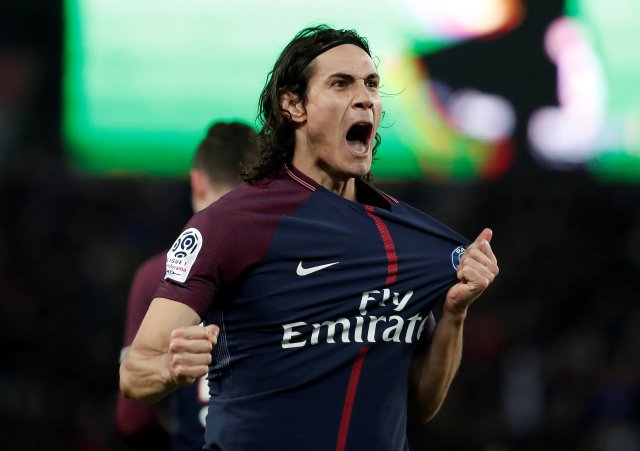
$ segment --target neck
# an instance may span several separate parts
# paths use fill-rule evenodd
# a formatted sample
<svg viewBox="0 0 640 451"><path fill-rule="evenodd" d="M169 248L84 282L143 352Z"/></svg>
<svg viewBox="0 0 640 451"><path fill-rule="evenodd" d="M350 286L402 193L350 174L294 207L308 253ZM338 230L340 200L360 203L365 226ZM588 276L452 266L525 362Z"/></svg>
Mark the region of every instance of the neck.
<svg viewBox="0 0 640 451"><path fill-rule="evenodd" d="M192 196L192 204L194 212L198 212L209 206L211 204L216 201L221 197L229 192L233 189L233 186L225 185L219 185L216 187L210 187L199 196Z"/></svg>
<svg viewBox="0 0 640 451"><path fill-rule="evenodd" d="M324 183L320 182L320 184L329 190L342 197L352 201L356 201L356 194L355 179L351 178L346 181L342 181L336 182L331 180Z"/></svg>
<svg viewBox="0 0 640 451"><path fill-rule="evenodd" d="M294 166L299 170L319 184L328 190L342 197L352 201L356 201L356 192L355 177L341 177L333 176L329 173L315 167L309 168L301 168Z"/></svg>
<svg viewBox="0 0 640 451"><path fill-rule="evenodd" d="M299 159L295 159L295 153L292 163L295 168L328 190L344 198L352 201L356 201L356 190L355 179L352 175L336 174L329 168L325 169L315 164L309 164L309 160Z"/></svg>

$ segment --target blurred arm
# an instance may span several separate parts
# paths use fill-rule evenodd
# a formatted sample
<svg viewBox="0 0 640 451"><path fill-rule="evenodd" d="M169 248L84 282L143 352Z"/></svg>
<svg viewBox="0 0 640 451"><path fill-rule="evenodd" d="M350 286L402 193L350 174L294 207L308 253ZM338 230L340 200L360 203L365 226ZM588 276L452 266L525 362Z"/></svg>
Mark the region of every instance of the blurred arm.
<svg viewBox="0 0 640 451"><path fill-rule="evenodd" d="M169 450L171 441L170 436L168 431L158 419L158 410L156 405L139 404L141 403L126 398L120 393L116 402L116 427L119 435L123 442L136 450L147 450L152 449L155 451Z"/></svg>
<svg viewBox="0 0 640 451"><path fill-rule="evenodd" d="M146 405L126 398L118 391L115 413L116 427L121 439L135 449L149 449L160 450L169 449L170 439L166 426L160 419L160 412L157 405ZM158 283L164 276L166 264L166 253L160 253L144 262L137 270L131 285L127 302L127 309L123 347L120 358L122 359L132 342L147 311L157 289Z"/></svg>

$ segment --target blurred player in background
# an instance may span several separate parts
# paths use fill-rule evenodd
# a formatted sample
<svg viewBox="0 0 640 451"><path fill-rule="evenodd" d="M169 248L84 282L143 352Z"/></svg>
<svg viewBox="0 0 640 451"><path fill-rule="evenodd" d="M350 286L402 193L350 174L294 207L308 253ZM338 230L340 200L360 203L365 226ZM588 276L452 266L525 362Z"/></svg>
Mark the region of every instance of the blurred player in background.
<svg viewBox="0 0 640 451"><path fill-rule="evenodd" d="M201 377L193 384L177 390L166 405L168 412L156 405L149 405L130 400L119 394L116 407L116 423L118 431L123 440L136 449L144 449L182 451L200 450L204 442L204 427L209 397L208 388L205 377ZM250 163L251 156L257 154L257 135L250 126L237 122L217 122L212 125L196 150L190 174L193 212L202 210L240 184L241 165ZM130 290L124 340L121 358L132 342L159 285L165 274L168 254L164 252L146 260L137 270Z"/></svg>

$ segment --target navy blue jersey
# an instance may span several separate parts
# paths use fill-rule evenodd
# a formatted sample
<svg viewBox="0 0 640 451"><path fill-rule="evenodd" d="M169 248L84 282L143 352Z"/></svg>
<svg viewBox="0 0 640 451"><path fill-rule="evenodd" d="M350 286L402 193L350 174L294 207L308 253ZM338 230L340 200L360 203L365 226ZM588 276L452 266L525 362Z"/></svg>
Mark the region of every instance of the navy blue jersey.
<svg viewBox="0 0 640 451"><path fill-rule="evenodd" d="M201 450L204 443L205 420L207 415L209 397L206 378L203 377L196 380L194 384L187 386L178 389L170 395L170 403L173 416L173 420L171 426L171 451L192 451Z"/></svg>
<svg viewBox="0 0 640 451"><path fill-rule="evenodd" d="M409 366L418 339L428 339L434 327L432 307L456 281L456 268L467 240L421 212L359 181L356 186L358 202L353 202L332 193L299 172L285 167L280 176L263 183L242 186L193 217L168 254L166 277L156 295L184 303L192 307L209 324L217 324L221 330L209 376L211 399L205 438L205 449L230 451L243 450L339 450L396 451L407 449L406 428Z"/></svg>

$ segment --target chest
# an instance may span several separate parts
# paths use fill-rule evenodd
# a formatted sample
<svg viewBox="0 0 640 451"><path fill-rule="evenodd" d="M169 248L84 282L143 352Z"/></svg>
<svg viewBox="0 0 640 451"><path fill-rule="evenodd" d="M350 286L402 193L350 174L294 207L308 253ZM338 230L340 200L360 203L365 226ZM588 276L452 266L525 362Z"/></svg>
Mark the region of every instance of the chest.
<svg viewBox="0 0 640 451"><path fill-rule="evenodd" d="M273 329L280 330L288 324L340 324L343 329L357 327L357 321L366 322L376 321L402 323L414 321L428 313L442 291L456 277L451 262L451 253L457 243L432 228L428 218L401 211L382 211L357 204L322 202L309 202L291 215L283 218L278 225L266 258L247 273L240 294L233 301L234 316L243 324L253 324L265 330Z"/></svg>

